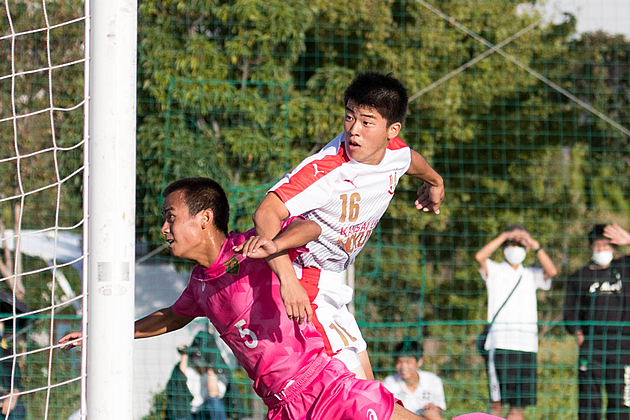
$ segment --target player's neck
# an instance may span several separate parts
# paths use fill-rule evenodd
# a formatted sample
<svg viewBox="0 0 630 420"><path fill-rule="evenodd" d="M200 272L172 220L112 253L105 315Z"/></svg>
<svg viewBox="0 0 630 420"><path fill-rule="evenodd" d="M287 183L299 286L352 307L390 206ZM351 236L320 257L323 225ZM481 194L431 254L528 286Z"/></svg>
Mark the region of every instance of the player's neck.
<svg viewBox="0 0 630 420"><path fill-rule="evenodd" d="M408 380L405 381L405 384L409 390L413 392L418 387L420 379L419 374L416 372L415 376L414 376Z"/></svg>
<svg viewBox="0 0 630 420"><path fill-rule="evenodd" d="M219 231L215 231L209 233L205 239L203 252L200 254L196 260L198 264L206 268L210 267L218 258L224 243L227 239L226 235Z"/></svg>

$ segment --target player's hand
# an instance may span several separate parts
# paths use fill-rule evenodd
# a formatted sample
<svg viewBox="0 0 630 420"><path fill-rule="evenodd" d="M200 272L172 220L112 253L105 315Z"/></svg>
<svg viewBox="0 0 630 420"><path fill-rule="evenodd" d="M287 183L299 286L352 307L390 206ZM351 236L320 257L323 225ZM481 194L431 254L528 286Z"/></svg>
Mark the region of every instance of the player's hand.
<svg viewBox="0 0 630 420"><path fill-rule="evenodd" d="M629 233L617 224L613 224L611 225L607 225L604 229L604 236L610 239L612 244L619 245L630 245L630 233Z"/></svg>
<svg viewBox="0 0 630 420"><path fill-rule="evenodd" d="M425 212L433 211L436 214L440 214L439 207L444 198L445 193L443 185L437 186L432 186L426 182L417 190L418 198L414 203L416 208Z"/></svg>
<svg viewBox="0 0 630 420"><path fill-rule="evenodd" d="M234 252L238 252L249 258L256 259L265 258L278 252L278 248L274 241L268 239L257 235L251 237L241 244L232 248Z"/></svg>
<svg viewBox="0 0 630 420"><path fill-rule="evenodd" d="M58 343L61 344L65 344L67 345L61 347L61 348L66 349L70 349L77 346L81 346L82 344L82 340L80 340L82 337L82 332L78 331L67 334L60 339L59 339ZM79 341L74 341L74 340L78 340Z"/></svg>
<svg viewBox="0 0 630 420"><path fill-rule="evenodd" d="M280 291L289 319L296 321L300 324L305 320L310 323L312 316L312 309L310 301L306 292L297 278L294 279L281 281Z"/></svg>

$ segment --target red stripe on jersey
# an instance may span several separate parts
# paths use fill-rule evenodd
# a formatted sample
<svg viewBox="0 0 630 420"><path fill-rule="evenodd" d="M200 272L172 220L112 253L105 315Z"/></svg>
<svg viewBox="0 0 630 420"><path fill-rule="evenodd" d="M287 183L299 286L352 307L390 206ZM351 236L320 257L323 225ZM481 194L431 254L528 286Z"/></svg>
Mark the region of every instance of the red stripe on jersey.
<svg viewBox="0 0 630 420"><path fill-rule="evenodd" d="M321 273L320 269L312 267L304 267L302 270L302 277L300 280L301 285L303 286L309 298L313 312L312 321L315 326L317 331L322 335L325 347L325 352L332 357L335 353L332 351L332 347L328 339L325 328L321 323L316 314L316 309L319 307L314 302L319 292L319 281Z"/></svg>
<svg viewBox="0 0 630 420"><path fill-rule="evenodd" d="M288 182L283 184L274 191L284 203L288 201L330 172L340 166L344 163L349 162L349 158L345 150L345 142L341 142L337 155L328 155L318 160L314 160L303 167L297 172L291 176Z"/></svg>
<svg viewBox="0 0 630 420"><path fill-rule="evenodd" d="M396 138L391 139L388 144L387 149L392 150L396 150L408 147L408 146L403 140L398 137L394 137Z"/></svg>

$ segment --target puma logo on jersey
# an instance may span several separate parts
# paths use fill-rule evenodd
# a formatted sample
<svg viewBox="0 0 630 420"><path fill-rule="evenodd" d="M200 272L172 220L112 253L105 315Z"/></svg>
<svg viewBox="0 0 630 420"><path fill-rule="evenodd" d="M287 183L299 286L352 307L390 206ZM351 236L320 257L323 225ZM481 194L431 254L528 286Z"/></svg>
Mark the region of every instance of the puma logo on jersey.
<svg viewBox="0 0 630 420"><path fill-rule="evenodd" d="M378 420L378 419L377 415L373 409L369 409L367 412L367 419L370 420Z"/></svg>
<svg viewBox="0 0 630 420"><path fill-rule="evenodd" d="M352 185L356 188L357 188L356 184L353 182L356 180L357 176L353 177L355 178L349 179L345 179L342 181L350 183Z"/></svg>
<svg viewBox="0 0 630 420"><path fill-rule="evenodd" d="M323 174L326 172L318 170L318 167L316 163L311 164L313 165L315 171L313 176L316 177L319 173Z"/></svg>

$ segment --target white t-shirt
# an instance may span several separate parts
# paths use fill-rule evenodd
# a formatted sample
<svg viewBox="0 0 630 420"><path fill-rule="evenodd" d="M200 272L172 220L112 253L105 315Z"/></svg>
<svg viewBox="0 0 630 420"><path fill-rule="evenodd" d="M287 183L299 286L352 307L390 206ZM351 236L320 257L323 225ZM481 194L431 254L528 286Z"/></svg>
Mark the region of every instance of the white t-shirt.
<svg viewBox="0 0 630 420"><path fill-rule="evenodd" d="M421 414L427 404L431 403L443 410L446 409L442 380L435 374L418 370L418 374L420 379L418 385L414 391L410 391L404 381L398 373L386 377L382 384L399 399L403 402L405 408L417 414Z"/></svg>
<svg viewBox="0 0 630 420"><path fill-rule="evenodd" d="M537 324L537 289L549 290L551 286L551 279L545 279L543 269L539 268L525 267L521 265L515 270L505 261L499 264L487 258L487 276L481 275L486 283L488 294L488 322L491 322L495 314L502 306L522 275L522 279L507 302L500 311L491 328L485 346L486 350L499 349L533 352L538 351Z"/></svg>

